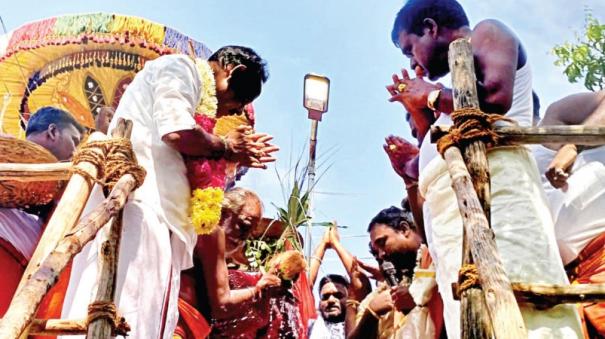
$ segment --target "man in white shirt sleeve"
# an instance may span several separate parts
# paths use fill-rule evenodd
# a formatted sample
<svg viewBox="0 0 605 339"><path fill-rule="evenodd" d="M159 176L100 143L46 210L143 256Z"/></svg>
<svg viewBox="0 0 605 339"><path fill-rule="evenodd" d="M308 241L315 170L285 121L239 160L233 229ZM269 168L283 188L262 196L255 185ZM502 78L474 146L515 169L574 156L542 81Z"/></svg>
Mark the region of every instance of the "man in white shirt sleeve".
<svg viewBox="0 0 605 339"><path fill-rule="evenodd" d="M190 223L188 213L190 190L183 155L211 157L222 157L248 167L265 168L265 163L276 160L269 155L278 149L266 142L271 138L263 134L256 134L248 127L241 127L222 138L206 132L195 123L194 114L205 107L214 108L217 117L243 112L244 106L260 95L262 85L268 77L264 61L252 49L238 46L226 46L214 53L207 62L199 59L194 60L184 55L168 55L148 62L125 91L109 129L113 129L120 117L134 121L131 139L139 164L148 171L143 185L133 194L125 207L117 277L116 305L131 327L130 338L171 338L178 318L177 303L180 272L192 266L192 253L197 237ZM88 305L97 291L97 255L104 236L100 235L74 259L70 282L63 309L63 317L73 319L85 317ZM98 189L92 196L86 209L93 209L103 197Z"/></svg>

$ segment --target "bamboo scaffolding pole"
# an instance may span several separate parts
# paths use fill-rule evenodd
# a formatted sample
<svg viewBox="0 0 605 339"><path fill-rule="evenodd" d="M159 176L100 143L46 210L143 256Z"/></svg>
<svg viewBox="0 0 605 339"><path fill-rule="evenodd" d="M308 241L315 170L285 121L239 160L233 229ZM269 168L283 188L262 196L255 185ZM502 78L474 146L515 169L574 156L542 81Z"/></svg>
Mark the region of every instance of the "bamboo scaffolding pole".
<svg viewBox="0 0 605 339"><path fill-rule="evenodd" d="M98 275L98 286L95 301L108 302L113 302L115 298L115 294L117 277L117 267L119 256L119 251L122 228L123 210L121 210L111 226L108 238L103 242L101 251L98 257L99 274ZM90 322L87 333L89 338L111 338L113 328L111 322L105 318L98 318ZM117 124L116 128L112 131L112 137L130 138L133 126L132 121L128 120L120 119Z"/></svg>
<svg viewBox="0 0 605 339"><path fill-rule="evenodd" d="M85 335L87 330L87 325L86 320L74 320L52 319L34 319L31 324L29 330L30 335L52 336L67 335Z"/></svg>
<svg viewBox="0 0 605 339"><path fill-rule="evenodd" d="M571 143L578 145L593 146L599 146L605 144L605 126L564 125L564 126L532 127L500 126L496 126L494 129L502 140L506 142L518 144ZM448 133L450 128L449 126L431 126L431 142L435 142Z"/></svg>
<svg viewBox="0 0 605 339"><path fill-rule="evenodd" d="M463 150L464 157L459 149L454 146L447 149L444 155L452 181L452 186L455 191L463 221L463 265L475 264L479 273L479 278L483 292L484 300L480 299L472 287L462 292L461 313L461 338L491 337L502 338L524 338L527 334L519 308L501 263L492 231L489 224L490 212L490 187L486 145L481 141L475 141ZM454 109L479 108L472 48L467 39L459 39L450 44L448 56L449 66L452 74ZM481 312L483 301L488 312Z"/></svg>
<svg viewBox="0 0 605 339"><path fill-rule="evenodd" d="M39 268L35 270L25 284L15 295L7 312L0 321L0 339L17 339L32 320L43 297L56 282L59 275L75 255L80 252L85 245L93 239L100 228L113 221L126 202L128 196L136 186L136 180L130 173L121 177L108 197L90 213L81 220L71 233L64 237L57 246L42 262Z"/></svg>
<svg viewBox="0 0 605 339"><path fill-rule="evenodd" d="M72 163L68 162L62 162L58 163L30 164L8 163L0 163L0 181L8 180L24 182L37 181L47 181L66 180L70 178L71 174Z"/></svg>
<svg viewBox="0 0 605 339"><path fill-rule="evenodd" d="M65 235L77 222L80 217L92 189L86 178L79 174L74 173L71 177L59 202L45 229L28 265L25 270L16 294L20 291L30 278L33 273L40 265L43 260L56 248L58 243ZM96 166L88 162L81 162L75 166L96 179L98 175ZM103 140L107 138L103 133L94 133L88 138L88 142L93 141ZM99 150L97 152L101 153L103 151Z"/></svg>

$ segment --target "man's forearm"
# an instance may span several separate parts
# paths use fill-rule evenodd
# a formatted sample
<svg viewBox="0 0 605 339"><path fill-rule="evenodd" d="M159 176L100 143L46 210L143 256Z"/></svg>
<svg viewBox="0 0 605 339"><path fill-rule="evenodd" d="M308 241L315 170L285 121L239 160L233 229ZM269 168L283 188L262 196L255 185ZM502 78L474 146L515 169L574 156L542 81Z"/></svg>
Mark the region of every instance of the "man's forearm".
<svg viewBox="0 0 605 339"><path fill-rule="evenodd" d="M224 154L226 149L225 142L219 137L207 132L197 125L194 129L179 131L167 134L162 139L163 141L183 154L193 156L199 156L210 157Z"/></svg>
<svg viewBox="0 0 605 339"><path fill-rule="evenodd" d="M453 104L453 99L452 90L448 88L443 88L440 93L435 105L435 109L440 112L447 113L445 114L450 114L454 111Z"/></svg>
<svg viewBox="0 0 605 339"><path fill-rule="evenodd" d="M373 339L378 337L378 320L371 312L366 309L361 319L357 325L351 331L347 333L347 339Z"/></svg>
<svg viewBox="0 0 605 339"><path fill-rule="evenodd" d="M418 182L409 184L407 182L405 186L406 188L408 201L409 203L413 218L420 235L422 236L424 241L426 242L426 237L423 220L423 213L422 208L423 200L420 195L418 191Z"/></svg>

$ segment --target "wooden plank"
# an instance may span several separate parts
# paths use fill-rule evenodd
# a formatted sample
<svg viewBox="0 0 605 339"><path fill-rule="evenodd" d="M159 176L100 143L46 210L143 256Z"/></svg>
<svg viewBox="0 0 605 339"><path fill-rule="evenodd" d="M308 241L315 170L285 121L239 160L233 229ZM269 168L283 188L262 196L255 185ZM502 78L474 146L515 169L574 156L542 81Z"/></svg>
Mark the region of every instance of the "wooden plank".
<svg viewBox="0 0 605 339"><path fill-rule="evenodd" d="M463 235L463 264L476 264L479 273L484 299L478 299L476 292L469 295L470 288L462 292L461 307L474 308L485 308L480 304L484 302L488 313L466 309L461 309L461 338L491 337L502 338L525 338L527 334L521 314L498 254L493 233L489 225L490 211L490 179L485 143L476 140L463 150L464 158L458 147L450 147L444 154L452 180L452 186L455 191L464 226ZM448 55L449 68L452 74L454 109L479 108L479 104L472 48L467 39L459 39L450 44ZM458 122L454 117L454 123Z"/></svg>
<svg viewBox="0 0 605 339"><path fill-rule="evenodd" d="M497 126L493 128L505 142L516 144L535 144L552 143L556 144L561 143L572 143L577 145L594 146L605 145L605 126L566 125L566 126L530 127L502 126ZM435 143L442 137L448 133L450 128L449 126L431 126L431 142Z"/></svg>
<svg viewBox="0 0 605 339"><path fill-rule="evenodd" d="M53 336L64 335L85 335L87 327L86 320L73 320L51 319L34 319L31 324L29 331L29 335Z"/></svg>
<svg viewBox="0 0 605 339"><path fill-rule="evenodd" d="M71 174L70 170L73 165L69 162L62 162L60 163L36 164L1 163L0 164L0 181L8 180L24 182L35 181L45 181L66 180L70 178Z"/></svg>
<svg viewBox="0 0 605 339"><path fill-rule="evenodd" d="M549 307L559 304L568 303L595 302L605 302L605 284L586 284L564 285L542 284L531 284L527 283L513 282L512 287L518 301L523 302L532 303L540 306Z"/></svg>

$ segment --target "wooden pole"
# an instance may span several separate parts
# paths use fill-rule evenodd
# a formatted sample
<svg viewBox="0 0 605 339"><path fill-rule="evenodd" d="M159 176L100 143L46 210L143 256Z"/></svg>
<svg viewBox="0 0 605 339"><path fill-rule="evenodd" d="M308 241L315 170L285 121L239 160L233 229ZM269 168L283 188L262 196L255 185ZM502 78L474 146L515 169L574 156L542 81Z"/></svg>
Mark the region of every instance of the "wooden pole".
<svg viewBox="0 0 605 339"><path fill-rule="evenodd" d="M60 274L75 255L80 252L83 247L94 238L99 229L109 222L113 221L123 207L129 194L136 187L136 179L130 174L125 174L118 182L109 196L96 208L79 222L70 234L64 237L53 251L46 257L38 268L32 272L31 276L13 298L7 312L0 321L0 339L17 339L32 320L43 297L56 282Z"/></svg>
<svg viewBox="0 0 605 339"><path fill-rule="evenodd" d="M605 145L605 126L565 125L567 126L524 127L508 126L496 126L494 129L503 141L515 144L538 144L551 143L555 144L564 143L562 144L572 143L577 145L594 146ZM434 143L449 132L450 126L431 126L431 142Z"/></svg>
<svg viewBox="0 0 605 339"><path fill-rule="evenodd" d="M461 324L460 329L462 338L493 338L493 328L483 293L480 287L472 287L462 292L461 305ZM474 79L474 69L462 69L454 62L457 62L452 52L450 52L449 61L449 66L452 73L452 77L454 92L453 97L455 109L469 107L479 107L478 97L476 87L467 76L459 74L464 71L471 72ZM483 204L484 210L489 216L489 204L490 200L489 189L489 182L482 181L480 182L473 182L477 193L480 193L479 199ZM462 265L471 265L474 263L468 240L468 233L465 226L463 230L463 242ZM473 163L482 162L482 157L474 157ZM465 96L459 94L464 90L468 91ZM454 44L451 44L450 50L454 49ZM454 73L456 73L456 82L454 82ZM461 61L466 65L465 59ZM476 164L473 168L477 168Z"/></svg>
<svg viewBox="0 0 605 339"><path fill-rule="evenodd" d="M111 226L108 239L104 241L98 259L99 274L98 275L98 286L95 301L110 302L114 302L115 296L120 242L122 231L122 224L123 210L121 210ZM105 318L98 318L90 322L87 333L87 338L110 338L113 330L111 322ZM132 130L132 121L128 120L120 119L117 124L116 128L112 131L112 137L130 138Z"/></svg>
<svg viewBox="0 0 605 339"><path fill-rule="evenodd" d="M456 147L450 147L444 154L452 180L464 226L463 233L463 265L476 263L485 300L478 299L472 288L462 292L461 313L461 333L463 338L473 338L477 335L484 337L491 337L490 328L496 338L523 338L527 336L522 317L498 254L493 233L489 226L490 214L490 199L489 171L486 148L484 142L476 141L463 150L465 158ZM448 59L452 76L454 109L479 108L479 104L472 48L467 39L459 39L450 44ZM489 313L472 310L476 307L483 308L483 301ZM485 329L475 334L477 327ZM491 320L491 329L487 317L488 313Z"/></svg>
<svg viewBox="0 0 605 339"><path fill-rule="evenodd" d="M21 290L41 263L57 245L65 235L77 222L88 199L92 188L88 183L87 179L80 174L74 173L71 177L59 202L45 229L37 246L25 270L16 293ZM88 162L81 162L75 166L96 179L98 175L96 166ZM107 138L103 133L94 133L89 137L88 142L102 140ZM99 154L103 151L98 150Z"/></svg>
<svg viewBox="0 0 605 339"><path fill-rule="evenodd" d="M526 338L527 335L522 318L509 281L502 266L496 246L494 235L484 214L460 150L456 147L450 147L445 152L444 157L449 169L463 222L467 243L479 273L479 279L485 299L486 305L493 329L496 338ZM488 314L483 314L480 319L467 319L468 326L478 326L487 320L481 319ZM467 290L461 294L461 299L464 305ZM470 338L467 334L463 332L463 338ZM469 300L474 308L473 300Z"/></svg>
<svg viewBox="0 0 605 339"><path fill-rule="evenodd" d="M28 164L8 163L0 163L0 181L10 180L23 182L36 181L44 181L67 180L71 175L70 170L73 164L69 162L63 162L59 163Z"/></svg>

